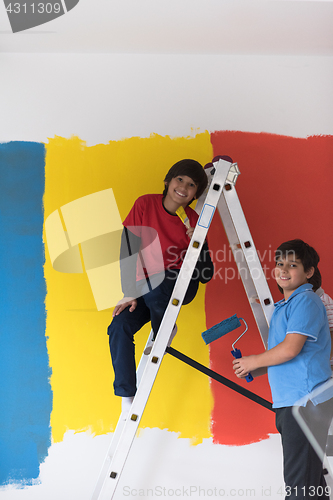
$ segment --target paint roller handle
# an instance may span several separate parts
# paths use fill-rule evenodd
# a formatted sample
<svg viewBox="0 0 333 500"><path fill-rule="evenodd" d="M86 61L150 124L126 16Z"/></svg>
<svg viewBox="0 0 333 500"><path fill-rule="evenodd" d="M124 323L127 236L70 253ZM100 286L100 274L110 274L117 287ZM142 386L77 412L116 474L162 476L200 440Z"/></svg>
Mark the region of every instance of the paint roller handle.
<svg viewBox="0 0 333 500"><path fill-rule="evenodd" d="M232 350L231 353L234 357L234 358L238 358L237 359L242 357L241 351L240 350L236 348L237 349ZM253 377L250 372L245 378L247 382L249 382L253 381Z"/></svg>

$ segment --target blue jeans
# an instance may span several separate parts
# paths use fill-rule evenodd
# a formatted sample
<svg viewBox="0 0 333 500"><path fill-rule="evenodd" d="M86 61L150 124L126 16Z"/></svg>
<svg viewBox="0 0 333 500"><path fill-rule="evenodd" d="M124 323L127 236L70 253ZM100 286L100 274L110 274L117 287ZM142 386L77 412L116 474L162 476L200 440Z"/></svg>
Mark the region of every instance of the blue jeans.
<svg viewBox="0 0 333 500"><path fill-rule="evenodd" d="M115 395L125 397L134 396L136 391L136 374L135 355L134 334L142 328L147 323L151 320L152 330L156 336L165 311L169 302L179 271L174 270L170 271L166 271L164 279L160 285L137 299L137 307L133 312L129 312L129 307L122 311L119 315L114 317L108 328L109 341L111 357L115 375L114 386ZM197 292L199 281L196 279L192 279L187 290L183 303L185 305L191 302L195 296Z"/></svg>

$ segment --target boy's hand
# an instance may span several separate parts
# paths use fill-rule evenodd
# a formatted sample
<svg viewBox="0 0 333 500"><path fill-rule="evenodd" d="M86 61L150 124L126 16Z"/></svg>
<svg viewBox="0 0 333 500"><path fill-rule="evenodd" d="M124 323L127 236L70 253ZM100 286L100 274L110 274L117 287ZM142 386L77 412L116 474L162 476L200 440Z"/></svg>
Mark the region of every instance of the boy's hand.
<svg viewBox="0 0 333 500"><path fill-rule="evenodd" d="M254 371L258 368L257 357L256 355L250 355L252 356L247 356L240 358L235 359L233 362L233 368L237 377L240 378L245 378L249 373Z"/></svg>
<svg viewBox="0 0 333 500"><path fill-rule="evenodd" d="M187 236L191 239L195 228L191 227L189 227L186 232Z"/></svg>
<svg viewBox="0 0 333 500"><path fill-rule="evenodd" d="M130 306L129 312L133 312L134 311L137 305L137 300L131 297L125 297L119 301L115 307L113 312L112 315L114 317L119 314L125 309Z"/></svg>

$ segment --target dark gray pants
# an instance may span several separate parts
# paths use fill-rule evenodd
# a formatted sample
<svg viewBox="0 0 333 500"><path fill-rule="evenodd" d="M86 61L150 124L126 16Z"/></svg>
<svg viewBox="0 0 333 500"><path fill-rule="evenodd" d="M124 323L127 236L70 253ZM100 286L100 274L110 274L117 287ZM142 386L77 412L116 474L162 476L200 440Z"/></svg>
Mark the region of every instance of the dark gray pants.
<svg viewBox="0 0 333 500"><path fill-rule="evenodd" d="M323 498L330 498L329 491L323 473L322 459L319 457L300 427L292 414L292 407L276 408L276 425L277 429L281 435L283 451L283 456L284 476L286 491L286 500L315 500ZM315 406L310 402L301 411L302 415L315 435L322 449L325 450L326 443L329 426L332 419L332 412L333 400L328 401L328 402Z"/></svg>

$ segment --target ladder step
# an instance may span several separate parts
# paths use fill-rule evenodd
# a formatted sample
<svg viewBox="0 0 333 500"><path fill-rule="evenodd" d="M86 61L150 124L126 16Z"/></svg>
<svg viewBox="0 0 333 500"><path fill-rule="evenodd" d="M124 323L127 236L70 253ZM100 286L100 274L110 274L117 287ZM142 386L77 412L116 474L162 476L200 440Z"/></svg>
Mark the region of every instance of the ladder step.
<svg viewBox="0 0 333 500"><path fill-rule="evenodd" d="M260 300L258 296L253 296L249 298L250 305L251 304L256 303L260 304Z"/></svg>
<svg viewBox="0 0 333 500"><path fill-rule="evenodd" d="M253 296L249 298L250 305L251 304L256 303L260 304L261 303L260 300L258 296ZM264 305L267 306L271 304L272 304L272 302L270 298L267 298L263 300Z"/></svg>
<svg viewBox="0 0 333 500"><path fill-rule="evenodd" d="M239 243L234 243L230 245L231 249L234 250L242 249L242 245ZM249 241L245 241L243 244L245 249L251 248L252 246L251 242Z"/></svg>

